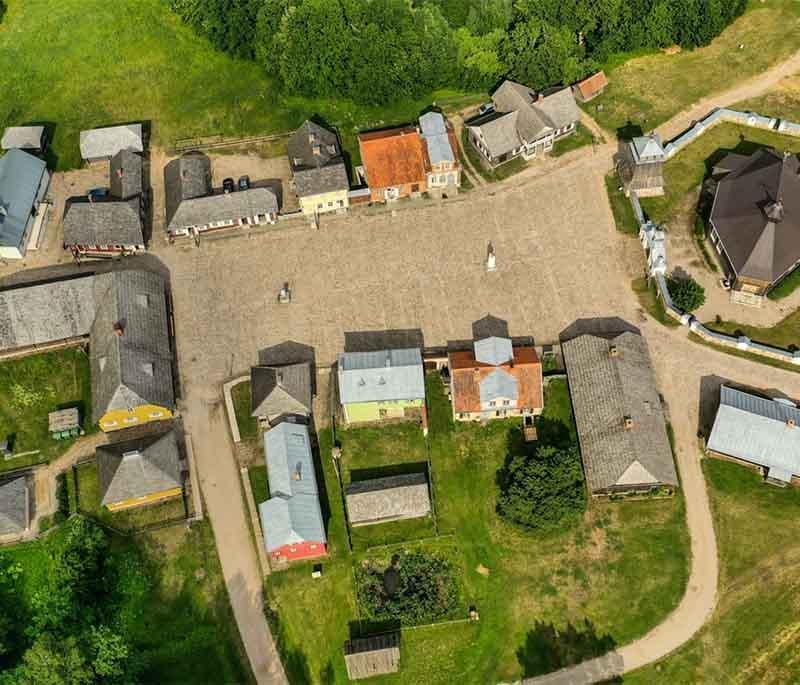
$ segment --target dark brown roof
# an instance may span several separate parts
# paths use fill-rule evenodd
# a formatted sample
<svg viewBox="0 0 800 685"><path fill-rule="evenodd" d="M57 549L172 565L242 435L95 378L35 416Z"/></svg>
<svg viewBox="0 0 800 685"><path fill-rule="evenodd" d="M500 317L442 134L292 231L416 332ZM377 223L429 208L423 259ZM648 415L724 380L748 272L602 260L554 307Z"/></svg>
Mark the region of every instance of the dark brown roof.
<svg viewBox="0 0 800 685"><path fill-rule="evenodd" d="M710 219L738 276L771 283L777 280L800 260L800 162L795 155L783 155L769 149L761 149L719 182Z"/></svg>
<svg viewBox="0 0 800 685"><path fill-rule="evenodd" d="M308 362L277 367L271 366L257 366L251 368L251 397L252 417L270 417L282 414L311 414L312 391L311 366Z"/></svg>

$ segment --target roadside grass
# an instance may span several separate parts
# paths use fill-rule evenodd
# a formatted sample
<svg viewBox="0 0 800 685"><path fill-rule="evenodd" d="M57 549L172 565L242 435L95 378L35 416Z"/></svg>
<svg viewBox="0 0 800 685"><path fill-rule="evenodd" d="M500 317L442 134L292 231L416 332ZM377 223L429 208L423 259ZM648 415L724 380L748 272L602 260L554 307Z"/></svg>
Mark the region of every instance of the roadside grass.
<svg viewBox="0 0 800 685"><path fill-rule="evenodd" d="M583 520L573 528L546 535L527 533L502 521L496 514L496 477L510 450L522 449L521 420L493 421L487 425L455 423L440 378L433 373L426 378L429 409L429 444L441 540L459 549L463 571L460 579L464 606L475 605L481 621L402 630L401 672L393 677L376 678L374 683L480 683L514 680L530 672L537 655L555 653L550 628L564 629L568 622L583 632L590 621L583 647L602 648L638 637L669 614L683 594L688 574L688 543L681 495L668 499L620 503L594 502ZM320 432L320 447L331 514L328 530L331 558L323 561L323 577L310 580L310 562L271 575L266 590L271 618L291 682L324 683L346 681L341 645L359 627L354 595L353 566L362 556L348 552L340 487L330 455L331 431ZM556 379L546 388L548 407L539 424L541 440L573 440L574 427L566 382ZM348 460L347 432L341 430L343 448L342 461ZM405 542L400 547L437 545L439 541ZM588 653L576 648L575 659Z"/></svg>
<svg viewBox="0 0 800 685"><path fill-rule="evenodd" d="M633 685L657 682L682 683L787 683L800 681L800 662L796 659L797 637L799 632L796 569L800 556L800 544L793 528L784 524L800 517L800 490L791 487L782 489L765 484L762 477L745 467L720 460L704 459L702 463L708 485L720 558L719 597L717 608L711 620L692 641L662 661L625 676L624 682Z"/></svg>
<svg viewBox="0 0 800 685"><path fill-rule="evenodd" d="M775 117L792 121L800 124L800 73L782 79L769 93L762 96L746 100L737 104L735 108L746 111L753 111L763 115Z"/></svg>
<svg viewBox="0 0 800 685"><path fill-rule="evenodd" d="M767 295L770 300L778 301L787 297L794 293L800 285L800 270L796 269L786 277L775 287Z"/></svg>
<svg viewBox="0 0 800 685"><path fill-rule="evenodd" d="M109 552L117 568L138 574L144 582L137 581L134 590L122 598L116 614L125 633L131 637L132 647L144 664L141 681L174 684L193 682L236 683L250 684L254 682L229 602L210 524L193 523L191 529L177 526L133 537L111 534L112 544ZM23 590L26 602L31 601L49 570L52 552L63 539L62 530L58 529L46 537L30 543L4 548L0 553L9 556L21 565L23 572Z"/></svg>
<svg viewBox="0 0 800 685"><path fill-rule="evenodd" d="M665 308L662 300L657 294L656 286L654 281L648 282L646 278L642 277L631 281L631 287L636 295L640 305L646 311L658 322L668 327L677 327L681 324L668 315Z"/></svg>
<svg viewBox="0 0 800 685"><path fill-rule="evenodd" d="M528 164L522 157L518 157L502 164L494 169L490 169L485 166L480 155L475 149L469 139L467 128L466 126L462 129L461 138L462 145L469 160L476 171L488 182L495 182L504 180L518 173L526 168Z"/></svg>
<svg viewBox="0 0 800 685"><path fill-rule="evenodd" d="M269 498L269 491L267 471L266 465L260 465L256 466L250 466L248 470L248 474L254 499L257 506Z"/></svg>
<svg viewBox="0 0 800 685"><path fill-rule="evenodd" d="M773 132L729 123L724 123L713 127L684 149L673 158L664 164L664 177L665 193L663 197L641 198L642 207L649 218L658 223L670 223L674 216L677 208L687 201L687 197L691 192L695 194L705 178L709 176L714 165L728 153L750 154L765 145L779 150L800 151L800 138L782 135Z"/></svg>
<svg viewBox="0 0 800 685"><path fill-rule="evenodd" d="M595 138L590 130L582 124L578 123L575 132L570 135L555 141L549 155L554 157L558 157L587 145L591 145L595 142Z"/></svg>
<svg viewBox="0 0 800 685"><path fill-rule="evenodd" d="M233 404L236 421L243 442L253 442L257 440L259 434L258 423L258 419L251 416L251 386L250 381L245 381L236 385L231 388L231 396Z"/></svg>
<svg viewBox="0 0 800 685"><path fill-rule="evenodd" d="M119 531L126 532L135 532L151 526L187 518L187 512L183 497L176 497L160 503L113 512L101 505L102 494L99 487L97 463L92 461L78 465L75 470L67 473L68 480L77 480L77 511Z"/></svg>
<svg viewBox="0 0 800 685"><path fill-rule="evenodd" d="M605 183L608 197L617 230L622 233L635 236L639 234L639 225L629 199L620 188L621 183L616 172L611 172L605 176Z"/></svg>
<svg viewBox="0 0 800 685"><path fill-rule="evenodd" d="M621 62L622 56L616 56L613 64L607 65L606 71L610 82L604 93L589 104L587 109L600 125L613 133L634 125L647 133L690 105L715 92L722 91L761 72L792 54L797 48L796 38L800 5L793 0L769 0L769 2L752 2L750 9L706 47L669 54L662 52L640 56Z"/></svg>
<svg viewBox="0 0 800 685"><path fill-rule="evenodd" d="M692 341L728 355L739 357L756 363L763 364L795 373L800 373L800 366L795 366L794 364L769 357L755 354L726 346L718 345L709 342L692 332L689 332L688 337Z"/></svg>
<svg viewBox="0 0 800 685"><path fill-rule="evenodd" d="M91 387L89 359L85 352L78 347L0 362L0 441L12 437L14 454L34 451L38 453L6 460L0 458L0 472L51 460L64 452L74 443L75 439L56 440L50 436L48 429L48 413L62 408L78 407L83 428L87 432L94 432L91 415Z"/></svg>
<svg viewBox="0 0 800 685"><path fill-rule="evenodd" d="M756 342L775 347L791 350L800 348L800 309L793 312L772 327L760 327L744 324L734 321L711 321L704 324L709 329L722 333L733 335L743 335Z"/></svg>

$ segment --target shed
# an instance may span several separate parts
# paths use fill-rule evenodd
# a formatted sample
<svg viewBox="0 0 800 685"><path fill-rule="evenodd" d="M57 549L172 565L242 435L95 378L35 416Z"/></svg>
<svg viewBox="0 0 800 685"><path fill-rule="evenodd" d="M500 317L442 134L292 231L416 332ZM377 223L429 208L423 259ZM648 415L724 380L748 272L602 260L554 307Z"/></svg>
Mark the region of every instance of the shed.
<svg viewBox="0 0 800 685"><path fill-rule="evenodd" d="M80 131L80 145L81 155L84 160L89 162L105 160L109 160L122 150L127 150L140 153L144 151L142 124L136 123L124 125Z"/></svg>
<svg viewBox="0 0 800 685"><path fill-rule="evenodd" d="M413 473L367 480L351 483L347 488L346 498L349 521L352 527L426 516L431 513L431 506L426 475L422 473Z"/></svg>
<svg viewBox="0 0 800 685"><path fill-rule="evenodd" d="M21 533L28 529L30 520L30 509L29 490L26 477L20 477L0 484L0 535L9 535Z"/></svg>
<svg viewBox="0 0 800 685"><path fill-rule="evenodd" d="M600 95L607 86L609 82L603 70L601 70L579 82L572 87L576 98L582 102L587 102Z"/></svg>
<svg viewBox="0 0 800 685"><path fill-rule="evenodd" d="M35 152L42 152L46 146L46 134L44 126L19 126L15 127L9 127L5 129L0 145L4 150L17 149L27 150Z"/></svg>
<svg viewBox="0 0 800 685"><path fill-rule="evenodd" d="M49 432L56 437L67 437L62 434L78 434L72 431L79 431L80 427L80 417L78 408L74 407L55 411L48 414L48 422Z"/></svg>
<svg viewBox="0 0 800 685"><path fill-rule="evenodd" d="M348 640L344 645L344 654L348 676L352 680L363 679L385 674L398 672L400 665L400 635L397 631L388 634Z"/></svg>

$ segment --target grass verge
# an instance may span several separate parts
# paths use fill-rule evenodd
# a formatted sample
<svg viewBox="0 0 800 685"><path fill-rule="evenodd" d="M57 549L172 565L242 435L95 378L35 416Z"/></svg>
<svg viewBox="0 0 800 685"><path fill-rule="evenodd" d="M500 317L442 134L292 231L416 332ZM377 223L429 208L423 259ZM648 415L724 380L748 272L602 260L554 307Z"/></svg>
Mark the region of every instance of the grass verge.
<svg viewBox="0 0 800 685"><path fill-rule="evenodd" d="M251 385L249 380L236 385L231 388L231 396L234 408L235 417L242 441L247 442L252 442L258 439L258 419L251 416Z"/></svg>
<svg viewBox="0 0 800 685"><path fill-rule="evenodd" d="M743 324L733 321L717 321L705 323L705 327L718 332L738 336L743 335L755 342L792 351L797 348L800 343L800 309L793 312L772 327L760 327Z"/></svg>
<svg viewBox="0 0 800 685"><path fill-rule="evenodd" d="M768 298L774 301L778 301L792 295L800 285L800 269L796 269L786 277L775 287L768 293Z"/></svg>
<svg viewBox="0 0 800 685"><path fill-rule="evenodd" d="M570 135L555 141L550 152L551 156L558 157L570 152L594 143L595 139L590 130L582 124L578 122L575 132Z"/></svg>
<svg viewBox="0 0 800 685"><path fill-rule="evenodd" d="M717 345L707 341L691 331L688 336L692 341L723 353L749 360L753 362L771 366L796 373L800 372L800 367L796 366L791 363L781 361L777 359L771 358L732 348L727 346Z"/></svg>
<svg viewBox="0 0 800 685"><path fill-rule="evenodd" d="M605 176L605 182L608 198L615 221L616 227L619 232L629 235L637 236L640 228L629 199L620 188L621 184L618 175L614 171Z"/></svg>
<svg viewBox="0 0 800 685"><path fill-rule="evenodd" d="M657 294L656 286L654 281L649 282L644 277L635 279L631 283L631 287L636 295L641 307L647 311L656 321L668 327L677 327L681 324L668 315L665 308L662 300Z"/></svg>

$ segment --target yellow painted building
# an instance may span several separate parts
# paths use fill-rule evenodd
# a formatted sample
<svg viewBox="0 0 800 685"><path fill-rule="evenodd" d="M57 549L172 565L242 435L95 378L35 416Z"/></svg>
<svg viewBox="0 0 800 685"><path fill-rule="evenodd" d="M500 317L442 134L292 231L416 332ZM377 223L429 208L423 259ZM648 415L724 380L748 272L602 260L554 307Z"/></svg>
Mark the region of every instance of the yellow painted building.
<svg viewBox="0 0 800 685"><path fill-rule="evenodd" d="M329 212L345 210L349 207L348 190L345 188L323 193L298 198L302 212L307 215L320 214Z"/></svg>
<svg viewBox="0 0 800 685"><path fill-rule="evenodd" d="M105 432L109 432L131 427L152 421L158 421L170 419L174 416L173 411L166 407L152 404L143 404L135 407L122 409L112 409L101 416L98 422L101 429Z"/></svg>

